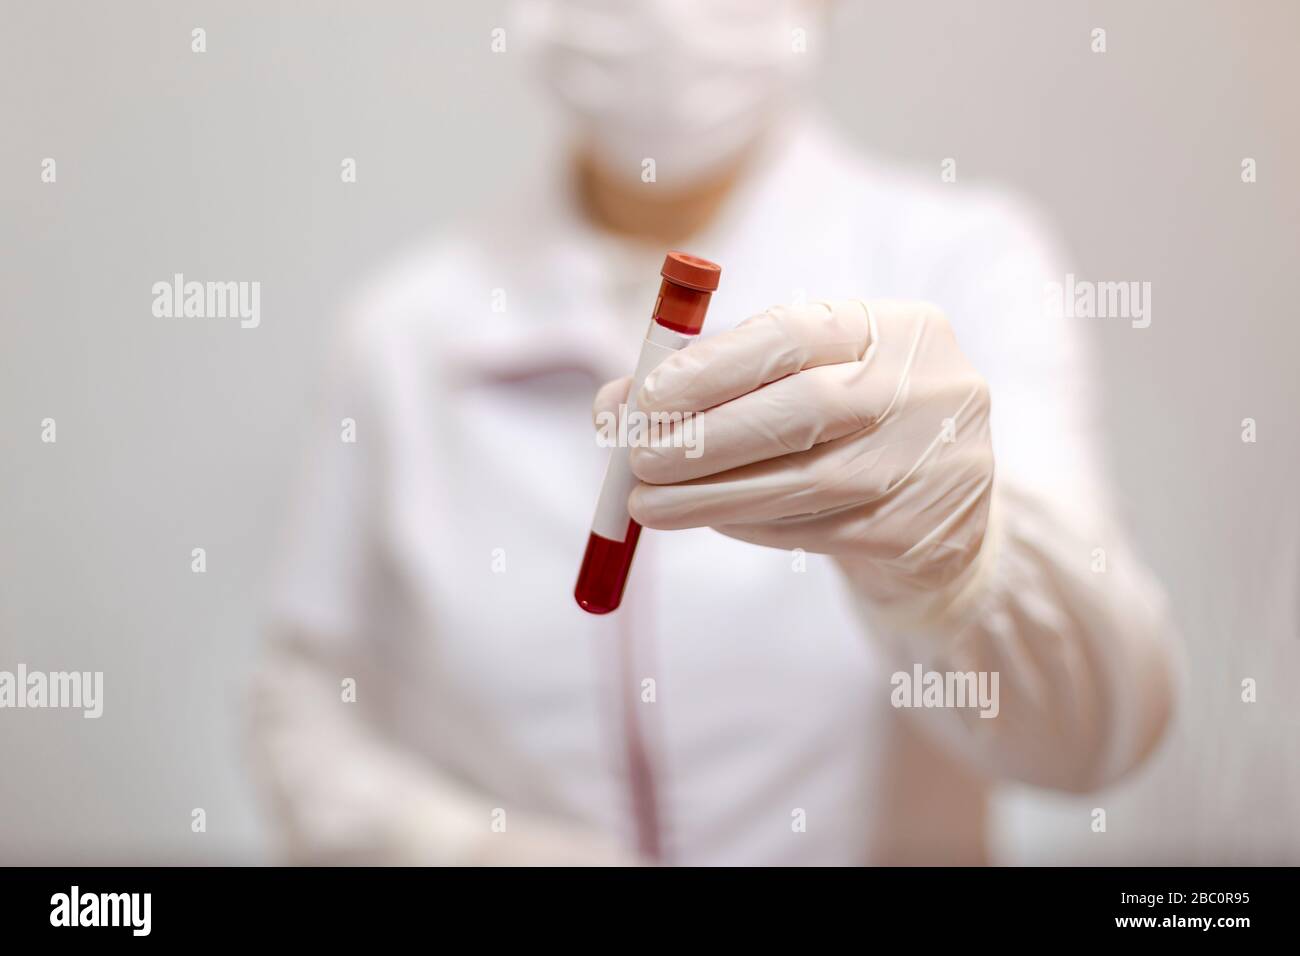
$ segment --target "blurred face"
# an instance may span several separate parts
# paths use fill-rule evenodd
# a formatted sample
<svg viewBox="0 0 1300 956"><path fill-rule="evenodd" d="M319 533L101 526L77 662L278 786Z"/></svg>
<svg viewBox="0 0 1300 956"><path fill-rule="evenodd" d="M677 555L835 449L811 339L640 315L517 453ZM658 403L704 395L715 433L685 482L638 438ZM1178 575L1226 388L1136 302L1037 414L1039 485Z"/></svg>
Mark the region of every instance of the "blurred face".
<svg viewBox="0 0 1300 956"><path fill-rule="evenodd" d="M805 43L818 18L817 4L804 0L533 0L518 5L519 22L545 83L574 125L574 134L611 176L640 180L646 159L654 160L657 182L686 185L734 162L779 118L808 59Z"/></svg>

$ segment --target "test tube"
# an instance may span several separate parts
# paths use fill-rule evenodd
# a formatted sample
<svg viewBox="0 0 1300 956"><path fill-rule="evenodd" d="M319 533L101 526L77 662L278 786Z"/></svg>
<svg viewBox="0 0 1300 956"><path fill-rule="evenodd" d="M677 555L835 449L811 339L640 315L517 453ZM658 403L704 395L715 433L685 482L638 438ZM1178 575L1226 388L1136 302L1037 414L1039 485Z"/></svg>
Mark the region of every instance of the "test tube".
<svg viewBox="0 0 1300 956"><path fill-rule="evenodd" d="M621 602L641 527L627 512L627 500L638 481L630 470L629 451L625 446L613 448L574 593L578 606L595 615L614 611ZM636 397L648 374L674 352L691 343L701 330L712 292L718 288L721 270L717 264L682 252L668 252L661 271L662 280L636 369L628 400L628 413L634 412Z"/></svg>

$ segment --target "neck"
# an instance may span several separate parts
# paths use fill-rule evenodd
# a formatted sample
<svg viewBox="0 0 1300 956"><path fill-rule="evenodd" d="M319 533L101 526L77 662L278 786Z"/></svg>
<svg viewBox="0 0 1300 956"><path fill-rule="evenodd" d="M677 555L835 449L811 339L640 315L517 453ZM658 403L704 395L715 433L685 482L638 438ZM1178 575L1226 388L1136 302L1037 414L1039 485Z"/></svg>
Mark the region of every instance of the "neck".
<svg viewBox="0 0 1300 956"><path fill-rule="evenodd" d="M578 199L587 218L602 229L617 235L660 245L674 245L697 234L711 223L741 177L744 162L738 161L708 178L683 189L667 191L655 183L646 183L610 176L588 153L578 152L573 161Z"/></svg>

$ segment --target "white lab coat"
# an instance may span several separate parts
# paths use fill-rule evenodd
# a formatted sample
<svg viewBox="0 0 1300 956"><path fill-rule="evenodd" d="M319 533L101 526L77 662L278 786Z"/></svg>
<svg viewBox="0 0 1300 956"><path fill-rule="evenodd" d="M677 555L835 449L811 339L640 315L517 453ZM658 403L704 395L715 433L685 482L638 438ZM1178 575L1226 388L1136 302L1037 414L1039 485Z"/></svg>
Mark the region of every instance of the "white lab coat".
<svg viewBox="0 0 1300 956"><path fill-rule="evenodd" d="M1158 593L1103 527L1108 500L1097 462L1092 384L1079 320L1049 320L1042 309L1044 279L1064 273L1030 219L1002 197L955 184L921 184L853 157L811 123L772 145L711 229L685 247L724 266L704 330L714 334L773 304L809 299L884 297L934 301L947 312L963 350L990 382L999 493L1001 595L980 662L1003 671L1001 694L1035 693L1042 726L1017 726L891 708L890 673L937 660L931 638L874 630L831 559L754 547L708 530L643 533L623 608L609 617L583 614L571 595L608 453L596 446L589 406L598 383L630 372L657 288L662 249L632 249L584 225L559 176L508 201L495 217L417 251L362 292L348 313L273 604L277 638L258 687L255 728L261 767L293 849L309 858L443 863L515 858L507 848L563 826L565 834L598 835L619 851L682 864L850 864L890 858L888 833L911 841L912 858L978 860L984 784L1004 775L1072 789L1107 782L1142 756L1143 664L1164 641ZM1104 588L1093 584L1095 547L1112 555ZM344 418L355 421L355 443L341 440Z"/></svg>

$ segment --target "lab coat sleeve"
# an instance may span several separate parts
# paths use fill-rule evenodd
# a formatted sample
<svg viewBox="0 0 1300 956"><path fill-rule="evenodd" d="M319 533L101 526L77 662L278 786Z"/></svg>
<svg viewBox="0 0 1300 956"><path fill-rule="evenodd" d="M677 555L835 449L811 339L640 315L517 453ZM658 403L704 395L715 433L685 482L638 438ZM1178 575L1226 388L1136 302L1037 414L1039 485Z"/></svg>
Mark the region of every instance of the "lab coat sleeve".
<svg viewBox="0 0 1300 956"><path fill-rule="evenodd" d="M956 756L988 775L1074 792L1106 785L1137 765L1159 740L1172 708L1181 660L1160 587L1131 550L1116 518L1098 447L1096 388L1085 320L1054 317L1047 307L1047 282L1065 280L1057 257L1027 217L992 202L959 231L937 286L952 290L950 300L937 302L950 316L963 350L990 383L995 476L988 531L980 555L965 577L921 612L862 605L873 632L881 637L897 670L998 674L997 716L982 717L976 708L910 708L921 728Z"/></svg>
<svg viewBox="0 0 1300 956"><path fill-rule="evenodd" d="M290 858L298 862L390 864L573 864L627 862L600 838L562 823L513 810L503 818L493 797L446 771L410 744L386 706L394 676L392 646L404 638L392 574L387 573L377 511L382 502L385 461L381 370L365 367L369 344L363 330L339 347L311 453L296 496L271 601L272 631L251 691L251 759ZM345 440L350 421L355 426L354 441Z"/></svg>

